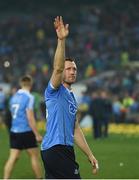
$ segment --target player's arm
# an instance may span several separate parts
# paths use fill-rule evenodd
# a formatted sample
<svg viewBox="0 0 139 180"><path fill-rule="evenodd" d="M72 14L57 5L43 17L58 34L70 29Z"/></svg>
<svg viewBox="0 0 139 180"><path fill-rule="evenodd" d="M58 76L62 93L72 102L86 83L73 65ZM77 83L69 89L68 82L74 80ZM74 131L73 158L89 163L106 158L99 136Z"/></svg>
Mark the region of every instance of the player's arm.
<svg viewBox="0 0 139 180"><path fill-rule="evenodd" d="M26 112L27 112L27 116L29 124L32 130L35 135L37 141L40 142L42 141L42 137L39 133L37 129L36 121L34 115L34 111L31 109L27 109Z"/></svg>
<svg viewBox="0 0 139 180"><path fill-rule="evenodd" d="M57 46L54 58L53 68L53 72L51 78L51 82L54 88L58 88L60 85L62 81L62 76L64 68L65 58L65 40L69 33L68 26L68 24L64 25L63 21L61 16L57 16L55 19L54 24L56 31L58 39Z"/></svg>
<svg viewBox="0 0 139 180"><path fill-rule="evenodd" d="M33 107L34 107L34 97L32 96L31 95L26 109L27 118L29 123L29 127L30 126L32 130L35 135L37 141L40 142L42 141L42 137L39 133L37 129L36 120L35 119Z"/></svg>
<svg viewBox="0 0 139 180"><path fill-rule="evenodd" d="M98 162L94 156L90 148L89 147L87 142L81 129L79 125L78 121L76 121L75 131L74 134L75 142L79 148L83 151L88 158L88 159L90 162L92 166L92 170L93 174L96 174L98 170Z"/></svg>

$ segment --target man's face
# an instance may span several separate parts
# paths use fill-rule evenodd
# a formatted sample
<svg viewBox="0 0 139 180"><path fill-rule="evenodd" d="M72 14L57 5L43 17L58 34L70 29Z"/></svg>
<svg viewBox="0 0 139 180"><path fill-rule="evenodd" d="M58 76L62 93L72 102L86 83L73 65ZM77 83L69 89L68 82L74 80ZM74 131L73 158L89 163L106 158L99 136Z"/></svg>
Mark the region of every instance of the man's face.
<svg viewBox="0 0 139 180"><path fill-rule="evenodd" d="M76 80L77 69L76 65L74 61L73 62L69 61L65 61L65 65L63 75L63 81L68 84L70 85L74 83Z"/></svg>

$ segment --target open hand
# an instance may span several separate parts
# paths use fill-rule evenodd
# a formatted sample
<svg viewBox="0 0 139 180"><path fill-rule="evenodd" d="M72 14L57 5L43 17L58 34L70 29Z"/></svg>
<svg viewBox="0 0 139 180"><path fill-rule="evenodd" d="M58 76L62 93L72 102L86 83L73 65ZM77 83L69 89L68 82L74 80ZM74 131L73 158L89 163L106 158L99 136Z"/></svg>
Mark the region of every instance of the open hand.
<svg viewBox="0 0 139 180"><path fill-rule="evenodd" d="M69 25L68 24L64 25L63 21L62 16L57 16L55 19L54 23L54 27L55 27L58 39L62 40L66 38L68 36L69 32Z"/></svg>

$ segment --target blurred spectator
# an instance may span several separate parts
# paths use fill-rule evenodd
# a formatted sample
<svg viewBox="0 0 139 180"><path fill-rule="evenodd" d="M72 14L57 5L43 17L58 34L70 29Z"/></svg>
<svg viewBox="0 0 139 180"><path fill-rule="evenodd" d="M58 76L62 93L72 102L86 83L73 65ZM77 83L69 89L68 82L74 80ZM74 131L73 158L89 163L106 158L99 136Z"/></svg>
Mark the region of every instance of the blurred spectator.
<svg viewBox="0 0 139 180"><path fill-rule="evenodd" d="M81 96L79 101L78 99L78 108L79 118L80 116L79 120L81 121L88 113L89 108L91 100L90 96L88 95L87 91L82 91L82 95Z"/></svg>
<svg viewBox="0 0 139 180"><path fill-rule="evenodd" d="M40 108L41 104L41 103L43 99L43 98L40 93L34 92L32 92L32 93L34 97L34 111L35 119L37 120L41 120L42 119L41 108L40 110L41 106Z"/></svg>
<svg viewBox="0 0 139 180"><path fill-rule="evenodd" d="M119 96L115 95L113 99L113 107L112 105L114 117L114 122L119 123L123 122L122 113L122 111L121 111L123 107L122 102L120 100Z"/></svg>
<svg viewBox="0 0 139 180"><path fill-rule="evenodd" d="M106 90L102 90L101 93L102 103L102 107L103 111L102 118L101 123L102 121L101 129L102 133L102 137L106 137L108 136L108 132L109 122L111 121L113 113L112 108L112 103L109 96L108 92Z"/></svg>
<svg viewBox="0 0 139 180"><path fill-rule="evenodd" d="M89 108L89 114L91 115L93 122L93 128L92 126L94 137L95 139L100 138L102 135L101 127L103 116L102 102L102 98L100 96L100 92L98 91L96 92L92 92L91 98L92 96L91 102Z"/></svg>

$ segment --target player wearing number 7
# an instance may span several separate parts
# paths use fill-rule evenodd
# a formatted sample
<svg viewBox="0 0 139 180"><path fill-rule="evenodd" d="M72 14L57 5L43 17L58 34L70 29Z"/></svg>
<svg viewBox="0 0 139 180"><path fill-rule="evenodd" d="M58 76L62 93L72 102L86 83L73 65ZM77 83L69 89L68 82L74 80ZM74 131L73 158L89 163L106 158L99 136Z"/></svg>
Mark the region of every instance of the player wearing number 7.
<svg viewBox="0 0 139 180"><path fill-rule="evenodd" d="M25 149L29 155L30 156L32 168L35 174L36 178L40 178L42 177L41 170L39 162L39 152L37 146L37 140L39 143L42 139L41 135L38 133L34 116L33 108L34 102L34 98L31 94L30 92L32 85L32 79L30 76L26 75L26 76L22 77L20 81L21 90L20 88L13 96L12 98L11 96L10 105L10 109L12 116L12 123L10 131L10 155L4 169L4 179L9 179L10 177L15 164L21 152L21 150Z"/></svg>

